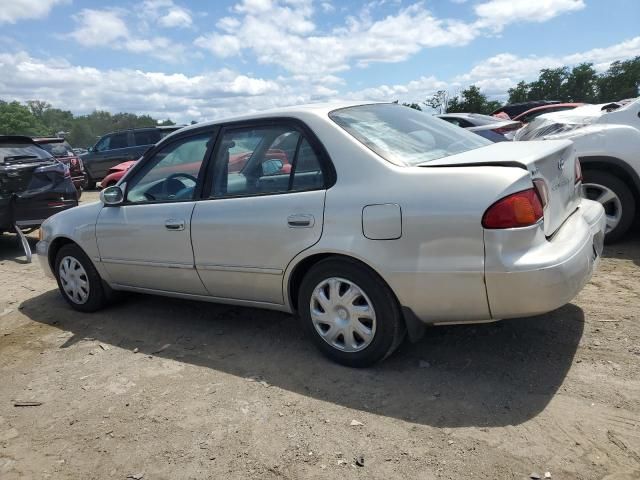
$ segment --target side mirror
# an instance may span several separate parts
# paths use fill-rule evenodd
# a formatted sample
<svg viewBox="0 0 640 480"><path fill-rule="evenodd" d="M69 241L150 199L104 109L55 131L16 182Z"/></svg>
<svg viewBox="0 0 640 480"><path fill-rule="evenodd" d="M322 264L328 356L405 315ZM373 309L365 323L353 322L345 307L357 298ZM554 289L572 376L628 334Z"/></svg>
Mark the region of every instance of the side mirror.
<svg viewBox="0 0 640 480"><path fill-rule="evenodd" d="M124 195L123 191L120 186L114 185L116 186L111 186L104 189L100 192L100 199L102 203L106 206L117 206L122 204L124 199Z"/></svg>

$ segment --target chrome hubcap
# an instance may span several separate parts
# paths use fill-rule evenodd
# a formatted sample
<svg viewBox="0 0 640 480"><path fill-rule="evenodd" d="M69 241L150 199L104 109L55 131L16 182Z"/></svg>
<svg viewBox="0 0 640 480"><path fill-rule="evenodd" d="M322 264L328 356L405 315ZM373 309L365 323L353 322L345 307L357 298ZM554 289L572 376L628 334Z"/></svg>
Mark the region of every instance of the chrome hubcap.
<svg viewBox="0 0 640 480"><path fill-rule="evenodd" d="M606 229L605 233L608 233L616 228L621 220L622 212L622 207L620 198L616 195L614 191L605 186L591 183L583 184L583 195L587 198L601 203L604 208L606 217Z"/></svg>
<svg viewBox="0 0 640 480"><path fill-rule="evenodd" d="M363 290L354 283L342 278L332 277L321 282L314 288L310 303L311 318L316 331L326 342L336 349L346 352L356 352L365 349L373 340L376 330L376 316L372 303Z"/></svg>
<svg viewBox="0 0 640 480"><path fill-rule="evenodd" d="M59 267L59 276L62 287L65 293L70 300L77 304L83 304L88 300L90 289L88 278L85 270L78 260L70 256L66 256L61 260Z"/></svg>

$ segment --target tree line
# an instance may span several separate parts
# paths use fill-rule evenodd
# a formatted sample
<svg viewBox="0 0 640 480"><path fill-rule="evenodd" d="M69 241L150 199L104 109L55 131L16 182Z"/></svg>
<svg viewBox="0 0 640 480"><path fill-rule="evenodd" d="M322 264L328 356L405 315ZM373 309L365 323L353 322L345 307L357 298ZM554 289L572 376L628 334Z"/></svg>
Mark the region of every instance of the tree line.
<svg viewBox="0 0 640 480"><path fill-rule="evenodd" d="M160 121L148 115L138 115L131 113L122 113L112 114L106 111L95 111L87 115L75 116L71 111L54 108L48 103L40 100L32 100L22 104L16 101L8 102L0 100L0 135L56 136L61 133L74 147L88 147L93 145L100 136L116 130L164 125L175 125L170 119Z"/></svg>
<svg viewBox="0 0 640 480"><path fill-rule="evenodd" d="M613 62L605 72L598 74L591 63L583 63L571 68L566 66L558 68L540 70L538 78L531 82L522 81L508 90L508 103L516 103L537 100L556 100L565 102L603 103L638 97L640 87L640 55L630 60ZM488 99L477 86L471 85L456 96L449 97L447 91L440 91L421 102L403 103L403 105L421 110L424 105L444 112L468 112L488 114L503 106L502 102Z"/></svg>

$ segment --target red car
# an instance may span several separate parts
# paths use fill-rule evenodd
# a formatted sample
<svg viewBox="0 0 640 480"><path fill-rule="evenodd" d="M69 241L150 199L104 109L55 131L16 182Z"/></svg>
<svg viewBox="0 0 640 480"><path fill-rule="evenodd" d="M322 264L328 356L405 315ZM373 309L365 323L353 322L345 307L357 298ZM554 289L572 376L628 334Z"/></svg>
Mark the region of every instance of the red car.
<svg viewBox="0 0 640 480"><path fill-rule="evenodd" d="M68 166L72 181L78 192L78 199L86 185L87 181L83 163L79 156L74 153L72 147L65 139L56 137L48 138L33 138L33 141L62 163Z"/></svg>
<svg viewBox="0 0 640 480"><path fill-rule="evenodd" d="M116 184L137 161L131 161L123 162L108 170L107 174L101 183L101 187L105 188ZM243 167L253 152L242 152L230 156L229 167L229 173L239 172ZM288 160L286 152L276 149L272 149L267 152L265 159L276 159L281 160L283 167L279 172L285 174L291 172L291 165ZM193 165L195 172L199 169L201 162L195 162ZM182 172L188 169L187 165L181 165L178 171ZM158 169L159 173L164 172L173 168L168 166L166 169Z"/></svg>
<svg viewBox="0 0 640 480"><path fill-rule="evenodd" d="M552 104L535 107L528 110L518 115L513 118L514 121L519 121L523 124L526 124L530 122L535 118L543 114L573 109L580 106L584 106L584 103L555 103L557 104Z"/></svg>

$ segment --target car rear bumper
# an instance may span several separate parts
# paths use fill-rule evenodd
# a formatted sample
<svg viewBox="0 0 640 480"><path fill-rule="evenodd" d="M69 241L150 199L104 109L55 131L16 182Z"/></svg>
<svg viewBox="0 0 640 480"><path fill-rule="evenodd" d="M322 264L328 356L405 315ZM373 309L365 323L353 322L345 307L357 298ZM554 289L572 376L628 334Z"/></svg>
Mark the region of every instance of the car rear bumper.
<svg viewBox="0 0 640 480"><path fill-rule="evenodd" d="M590 279L602 253L605 228L604 210L599 203L583 199L579 207L565 222L551 238L545 239L539 227L537 233L530 229L510 230L485 230L485 277L488 300L492 318L500 319L529 316L548 312L557 309L572 300ZM530 235L535 235L533 243Z"/></svg>

